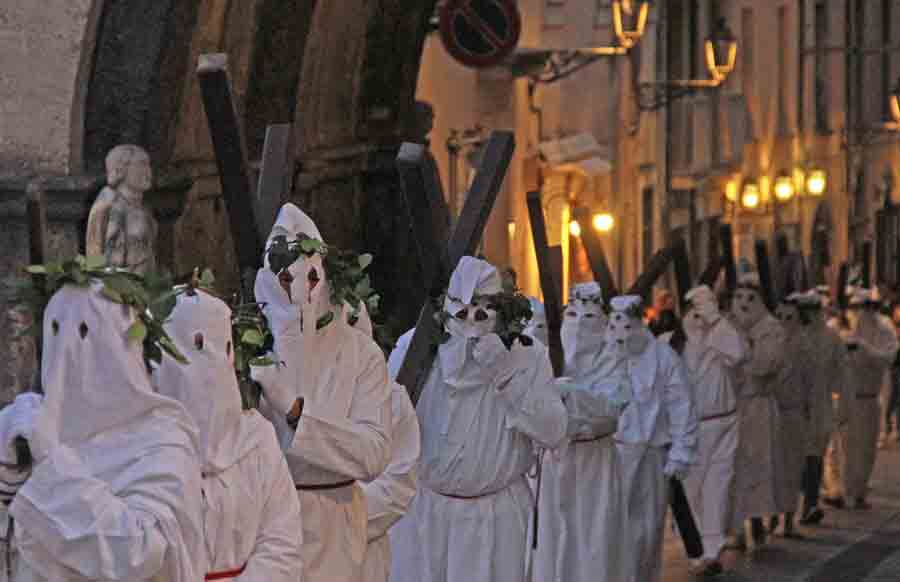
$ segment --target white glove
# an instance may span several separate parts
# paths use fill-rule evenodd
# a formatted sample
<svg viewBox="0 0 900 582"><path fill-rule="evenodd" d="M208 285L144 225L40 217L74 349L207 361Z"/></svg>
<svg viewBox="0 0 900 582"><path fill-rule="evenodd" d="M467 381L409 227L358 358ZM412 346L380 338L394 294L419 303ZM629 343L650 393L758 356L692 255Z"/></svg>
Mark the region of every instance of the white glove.
<svg viewBox="0 0 900 582"><path fill-rule="evenodd" d="M265 366L250 366L251 379L260 384L265 398L274 408L284 414L288 413L293 407L298 397L296 386L296 375L284 365L280 364L276 354L269 353L269 357L277 364Z"/></svg>
<svg viewBox="0 0 900 582"><path fill-rule="evenodd" d="M671 478L673 477L681 482L686 478L689 472L689 465L680 461L673 460L669 459L664 468L664 472L665 476Z"/></svg>

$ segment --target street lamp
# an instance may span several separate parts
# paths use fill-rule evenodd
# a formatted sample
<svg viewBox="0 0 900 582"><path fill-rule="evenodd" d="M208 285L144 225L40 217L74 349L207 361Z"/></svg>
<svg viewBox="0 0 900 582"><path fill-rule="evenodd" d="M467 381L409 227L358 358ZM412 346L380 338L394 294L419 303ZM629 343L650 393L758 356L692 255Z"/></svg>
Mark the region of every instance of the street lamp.
<svg viewBox="0 0 900 582"><path fill-rule="evenodd" d="M637 84L635 93L639 111L655 111L664 107L675 101L698 91L718 89L735 67L738 45L724 18L719 18L715 28L705 42L705 59L710 79L667 80Z"/></svg>
<svg viewBox="0 0 900 582"><path fill-rule="evenodd" d="M780 172L776 178L774 188L775 198L780 202L785 203L792 199L794 195L794 187L793 178L786 172Z"/></svg>
<svg viewBox="0 0 900 582"><path fill-rule="evenodd" d="M825 171L820 169L814 169L809 174L806 185L807 192L812 195L817 197L823 194L827 185L827 179Z"/></svg>
<svg viewBox="0 0 900 582"><path fill-rule="evenodd" d="M612 4L614 27L615 34L621 46L627 49L632 48L643 35L649 12L649 2L636 2L629 0L615 0Z"/></svg>
<svg viewBox="0 0 900 582"><path fill-rule="evenodd" d="M737 42L733 34L728 27L724 18L719 18L715 29L705 43L705 51L707 67L713 79L721 84L733 70L735 66L737 51Z"/></svg>
<svg viewBox="0 0 900 582"><path fill-rule="evenodd" d="M759 207L761 201L761 197L759 187L757 183L752 181L745 183L741 199L742 206L747 209L753 210Z"/></svg>
<svg viewBox="0 0 900 582"><path fill-rule="evenodd" d="M603 233L610 232L614 226L614 218L609 212L602 212L594 215L592 221L594 229Z"/></svg>

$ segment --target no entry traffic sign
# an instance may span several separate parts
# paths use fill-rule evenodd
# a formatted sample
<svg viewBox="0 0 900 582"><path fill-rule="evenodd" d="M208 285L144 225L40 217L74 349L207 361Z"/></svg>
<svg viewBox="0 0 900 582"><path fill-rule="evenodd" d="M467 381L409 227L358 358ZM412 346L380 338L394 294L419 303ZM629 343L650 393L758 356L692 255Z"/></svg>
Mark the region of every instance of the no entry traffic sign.
<svg viewBox="0 0 900 582"><path fill-rule="evenodd" d="M445 0L441 6L439 23L441 38L446 50L456 59L466 66L481 68L497 65L512 52L518 42L521 31L521 18L515 0Z"/></svg>

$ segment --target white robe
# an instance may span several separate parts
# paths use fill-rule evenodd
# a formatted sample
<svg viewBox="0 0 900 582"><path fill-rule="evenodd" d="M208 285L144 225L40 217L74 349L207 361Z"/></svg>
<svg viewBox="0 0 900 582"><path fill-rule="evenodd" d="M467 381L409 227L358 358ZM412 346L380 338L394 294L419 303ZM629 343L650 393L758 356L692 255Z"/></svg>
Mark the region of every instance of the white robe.
<svg viewBox="0 0 900 582"><path fill-rule="evenodd" d="M739 445L736 463L735 490L735 502L733 526L740 532L746 519L779 513L782 509L779 500L782 489L783 467L778 407L774 394L777 373L783 363L784 343L784 332L780 323L771 314L767 314L744 335L751 347L749 358L739 369Z"/></svg>
<svg viewBox="0 0 900 582"><path fill-rule="evenodd" d="M387 582L390 574L392 555L389 531L406 513L416 492L416 467L420 454L420 434L417 416L405 388L394 382L392 392L392 453L391 460L385 472L373 481L363 485L368 511L368 547L363 570L367 582Z"/></svg>
<svg viewBox="0 0 900 582"><path fill-rule="evenodd" d="M835 426L833 395L842 392L845 386L843 381L845 365L846 350L839 336L823 322L813 322L808 329L807 336L812 351L816 356L815 365L813 369L813 386L810 392L810 419L807 436L807 455L812 456L823 457Z"/></svg>
<svg viewBox="0 0 900 582"><path fill-rule="evenodd" d="M737 396L735 385L735 368L747 357L748 348L740 334L727 318L722 317L707 333L697 338L689 338L685 346L683 357L694 391L694 398L699 420L699 432L697 460L684 482L685 491L699 527L704 547L704 559L717 560L729 532L737 449L739 445L738 434Z"/></svg>
<svg viewBox="0 0 900 582"><path fill-rule="evenodd" d="M598 334L594 339L595 354L588 356L590 344L581 344L582 358L570 358L566 372L573 383L584 387L581 410L570 411L569 425L580 424L579 434L555 450L549 451L543 457L541 490L538 502L538 544L534 558L534 581L562 582L583 582L598 580L620 581L624 579L626 568L624 546L618 536L625 529L626 517L621 482L621 471L613 437L616 430L619 410L609 404L606 395L614 393L618 387L616 380L598 376L599 353L603 344L603 335Z"/></svg>
<svg viewBox="0 0 900 582"><path fill-rule="evenodd" d="M877 451L877 442L881 421L878 397L897 352L898 343L894 327L876 315L872 320L861 324L854 337L859 341L859 348L847 354L849 392L854 396L848 399L849 425L846 430L840 433L844 441L841 447L841 473L844 484L844 494L851 499L865 498L869 480L873 469Z"/></svg>
<svg viewBox="0 0 900 582"><path fill-rule="evenodd" d="M264 400L260 408L274 425L296 485L329 485L349 481L356 482L344 487L321 490L298 490L303 532L303 565L310 582L359 582L365 579L363 568L368 538L366 502L360 482L374 480L383 472L390 458L390 430L391 414L390 387L383 355L372 339L336 319L316 335L321 343L316 361L319 372L314 382L301 387L306 402L296 432L289 427L283 414L274 413Z"/></svg>
<svg viewBox="0 0 900 582"><path fill-rule="evenodd" d="M630 381L633 397L620 418L616 435L617 449L623 476L622 482L626 499L628 543L626 547L628 564L631 570L627 579L633 582L656 582L661 579L663 534L668 494L668 480L664 474L666 461L676 461L690 466L695 461L697 441L697 417L690 385L679 356L667 345L652 338L646 350L640 356L623 360L607 359L605 371L609 378L625 372Z"/></svg>
<svg viewBox="0 0 900 582"><path fill-rule="evenodd" d="M243 573L233 579L240 582L293 582L303 570L300 553L302 536L297 524L300 520L299 505L296 501L294 486L285 460L270 424L254 411L247 411L241 423L247 426L241 431L249 438L257 431L258 444L253 451L223 472L204 475L203 483L204 501L204 530L208 555L208 573L214 574L243 569Z"/></svg>
<svg viewBox="0 0 900 582"><path fill-rule="evenodd" d="M812 345L802 330L798 329L786 338L783 364L778 371L774 391L778 407L782 447L781 448L783 475L778 496L780 512L796 512L798 496L801 492L803 471L805 470L809 427L813 402L814 374L817 357L812 351Z"/></svg>
<svg viewBox="0 0 900 582"><path fill-rule="evenodd" d="M509 352L492 333L477 341L455 336L441 346L417 407L422 434L422 447L417 494L407 515L397 526L391 537L397 548L391 580L415 582L523 582L526 548L532 497L524 476L533 462L535 445L554 447L565 437L566 411L555 390L546 350L536 343L528 348L516 342ZM460 353L452 342L466 342L466 359L449 384L441 352ZM407 350L412 333L403 336L391 357L391 369L397 369Z"/></svg>

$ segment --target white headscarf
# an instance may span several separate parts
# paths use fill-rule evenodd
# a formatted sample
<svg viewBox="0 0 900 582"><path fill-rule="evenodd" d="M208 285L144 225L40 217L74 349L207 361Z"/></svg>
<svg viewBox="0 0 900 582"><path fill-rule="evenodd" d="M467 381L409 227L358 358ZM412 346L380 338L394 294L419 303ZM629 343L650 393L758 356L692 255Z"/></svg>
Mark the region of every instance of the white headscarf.
<svg viewBox="0 0 900 582"><path fill-rule="evenodd" d="M184 366L171 358L165 358L155 374L157 391L184 404L198 426L204 474L213 474L226 470L258 446L263 435L248 424L242 422L243 413L238 383L233 366L233 352L231 328L231 311L224 302L200 290L196 290L192 295L185 293L178 296L177 304L164 327L179 350L190 362Z"/></svg>
<svg viewBox="0 0 900 582"><path fill-rule="evenodd" d="M541 301L534 297L528 297L533 314L524 331L525 335L531 336L546 346L548 343L548 334L545 307Z"/></svg>
<svg viewBox="0 0 900 582"><path fill-rule="evenodd" d="M503 289L501 276L495 267L485 261L464 255L452 274L443 308L449 315L445 326L450 338L439 347L438 354L446 383L457 387L476 385L485 381L484 370L506 348L495 331L497 314L482 297L500 293ZM480 366L466 366L467 362L475 362Z"/></svg>
<svg viewBox="0 0 900 582"><path fill-rule="evenodd" d="M576 284L570 291L568 304L565 311L561 329L561 341L564 349L566 374L578 377L578 371L586 372L593 361L605 347L608 320L604 310L604 301L601 287L595 282Z"/></svg>

